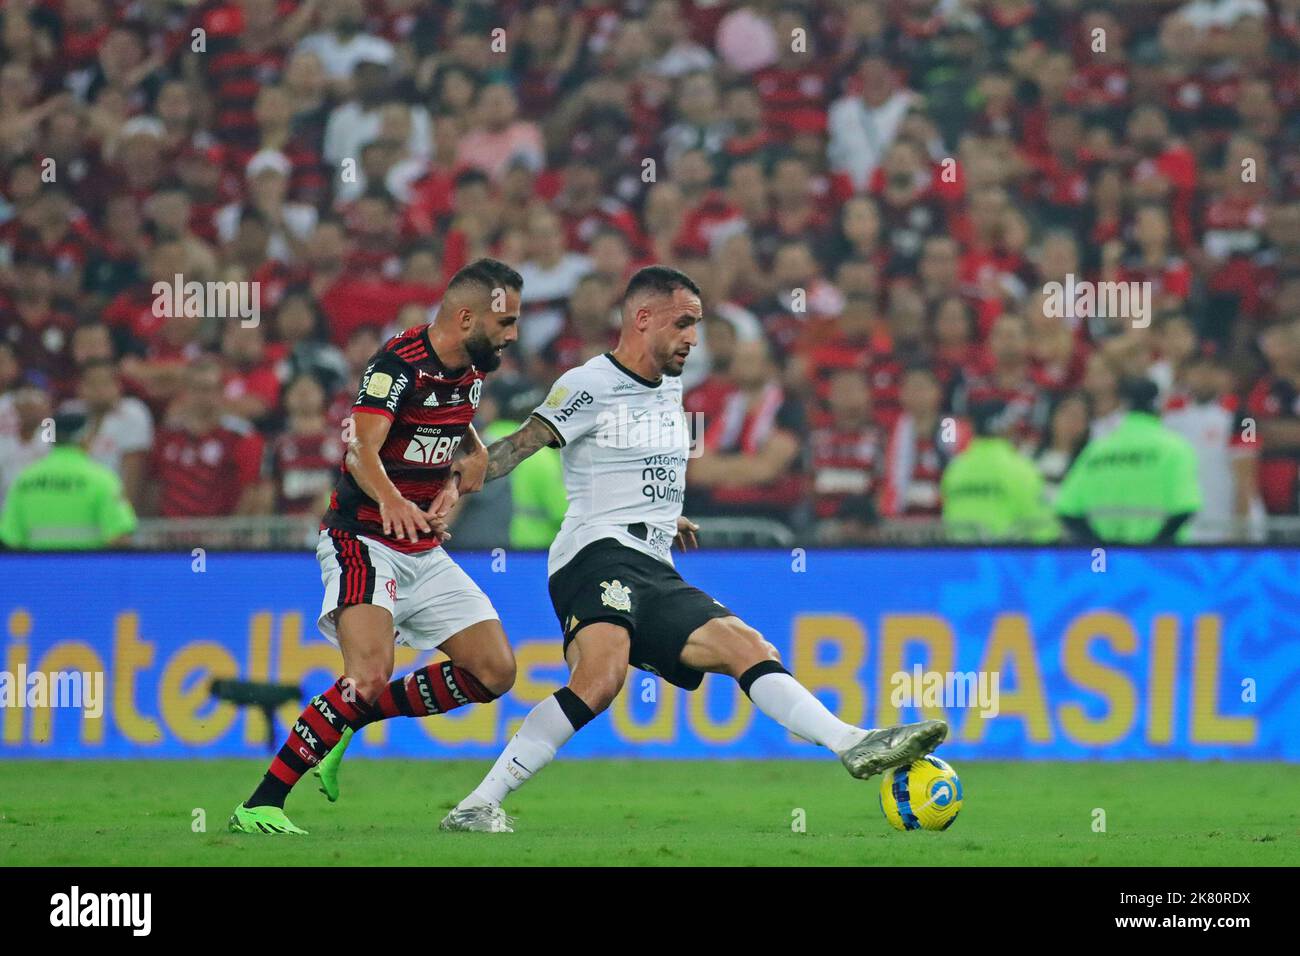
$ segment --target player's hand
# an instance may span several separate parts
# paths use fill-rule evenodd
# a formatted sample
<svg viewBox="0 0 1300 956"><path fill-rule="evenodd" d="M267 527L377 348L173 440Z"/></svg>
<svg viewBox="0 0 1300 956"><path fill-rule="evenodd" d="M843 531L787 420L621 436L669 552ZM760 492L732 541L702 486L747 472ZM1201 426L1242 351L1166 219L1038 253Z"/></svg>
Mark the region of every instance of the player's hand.
<svg viewBox="0 0 1300 956"><path fill-rule="evenodd" d="M452 538L452 534L449 528L449 519L445 517L430 519L430 524L432 529L432 533L440 543L444 542Z"/></svg>
<svg viewBox="0 0 1300 956"><path fill-rule="evenodd" d="M688 551L692 547L699 549L696 533L700 526L684 516L678 516L677 521L677 533L676 540L682 551Z"/></svg>
<svg viewBox="0 0 1300 956"><path fill-rule="evenodd" d="M460 475L459 491L463 494L475 493L481 490L484 484L489 458L486 448L481 446L475 452L464 454L457 460L454 471Z"/></svg>
<svg viewBox="0 0 1300 956"><path fill-rule="evenodd" d="M458 484L458 475L453 474L449 480L444 482L443 486L424 513L431 520L445 519L456 503L460 495Z"/></svg>
<svg viewBox="0 0 1300 956"><path fill-rule="evenodd" d="M430 533L432 528L424 512L414 503L402 497L397 497L380 502L381 521L384 533L400 540L416 541L421 533Z"/></svg>

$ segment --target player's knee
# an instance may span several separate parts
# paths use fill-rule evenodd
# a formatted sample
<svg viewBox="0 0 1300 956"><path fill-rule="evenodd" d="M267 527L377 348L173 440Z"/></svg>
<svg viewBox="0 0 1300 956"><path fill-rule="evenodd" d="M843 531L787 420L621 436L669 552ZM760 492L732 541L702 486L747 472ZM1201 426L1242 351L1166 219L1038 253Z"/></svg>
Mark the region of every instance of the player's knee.
<svg viewBox="0 0 1300 956"><path fill-rule="evenodd" d="M516 661L508 646L500 650L487 655L476 661L468 668L475 678L495 697L501 697L513 687L517 674Z"/></svg>

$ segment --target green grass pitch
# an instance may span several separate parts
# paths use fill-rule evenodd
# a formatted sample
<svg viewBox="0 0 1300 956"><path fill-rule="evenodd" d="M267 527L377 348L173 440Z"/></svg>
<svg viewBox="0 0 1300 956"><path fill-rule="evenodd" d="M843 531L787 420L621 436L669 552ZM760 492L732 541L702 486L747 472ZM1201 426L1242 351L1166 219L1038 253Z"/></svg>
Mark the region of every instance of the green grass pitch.
<svg viewBox="0 0 1300 956"><path fill-rule="evenodd" d="M259 778L265 764L249 760L139 761L6 761L0 764L0 865L734 865L1300 865L1300 764L971 762L957 766L966 792L963 811L951 829L941 833L891 831L877 807L879 777L865 784L848 778L835 761L556 761L507 806L517 818L515 835L445 834L435 828L444 811L480 780L488 761L355 760L343 765L341 801L328 804L309 775L295 790L286 809L311 836L263 838L227 833L226 817ZM1094 808L1105 810L1106 833L1093 830ZM206 813L206 832L194 832L195 809ZM807 832L794 832L795 810L802 810Z"/></svg>

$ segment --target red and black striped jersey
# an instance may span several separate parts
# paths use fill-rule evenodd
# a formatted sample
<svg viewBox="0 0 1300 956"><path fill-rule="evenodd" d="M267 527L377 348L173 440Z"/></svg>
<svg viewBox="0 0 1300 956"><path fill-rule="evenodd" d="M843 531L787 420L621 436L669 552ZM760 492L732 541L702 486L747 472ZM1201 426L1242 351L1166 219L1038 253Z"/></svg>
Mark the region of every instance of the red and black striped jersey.
<svg viewBox="0 0 1300 956"><path fill-rule="evenodd" d="M379 414L391 419L391 428L379 454L386 474L405 498L426 509L449 477L452 459L478 407L485 374L472 365L459 369L448 369L435 354L428 337L428 324L409 329L389 340L371 359L363 373L352 414ZM346 460L321 526L368 535L401 552L421 552L439 546L435 536L423 536L415 542L399 541L384 534L378 504L363 492L347 469Z"/></svg>

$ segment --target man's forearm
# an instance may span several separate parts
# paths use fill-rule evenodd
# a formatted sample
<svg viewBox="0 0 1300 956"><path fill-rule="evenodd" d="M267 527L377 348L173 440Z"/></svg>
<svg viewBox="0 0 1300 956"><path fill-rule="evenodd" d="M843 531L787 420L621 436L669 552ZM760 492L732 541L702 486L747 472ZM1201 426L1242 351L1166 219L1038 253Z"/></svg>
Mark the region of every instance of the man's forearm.
<svg viewBox="0 0 1300 956"><path fill-rule="evenodd" d="M345 459L348 471L362 491L375 502L401 497L400 493L385 472L376 449L363 445L355 440L349 445Z"/></svg>
<svg viewBox="0 0 1300 956"><path fill-rule="evenodd" d="M534 416L524 423L518 430L488 446L488 465L484 481L503 477L511 472L517 465L540 449L553 443L554 436L549 427Z"/></svg>

